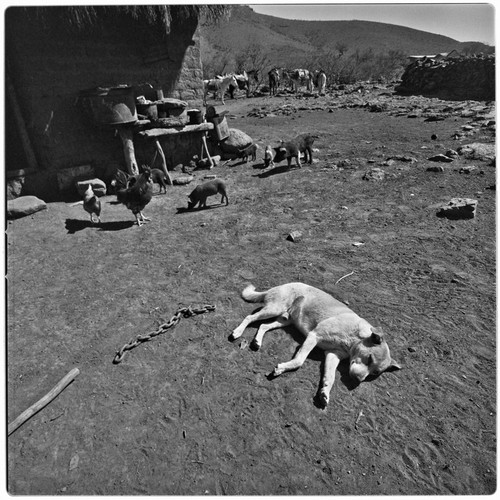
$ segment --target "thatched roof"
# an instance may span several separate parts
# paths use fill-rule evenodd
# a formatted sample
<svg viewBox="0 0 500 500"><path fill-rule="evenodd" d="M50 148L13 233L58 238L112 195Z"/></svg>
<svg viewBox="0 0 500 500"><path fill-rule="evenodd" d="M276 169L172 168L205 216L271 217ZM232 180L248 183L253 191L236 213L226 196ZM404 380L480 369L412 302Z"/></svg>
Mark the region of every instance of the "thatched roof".
<svg viewBox="0 0 500 500"><path fill-rule="evenodd" d="M201 21L211 23L228 17L231 10L231 5L134 5L112 6L90 6L47 7L26 7L27 13L42 21L49 12L53 13L57 10L62 21L78 29L82 29L99 24L101 18L108 14L118 11L136 20L145 22L150 25L159 26L168 34L171 28L173 13L177 19L196 18Z"/></svg>

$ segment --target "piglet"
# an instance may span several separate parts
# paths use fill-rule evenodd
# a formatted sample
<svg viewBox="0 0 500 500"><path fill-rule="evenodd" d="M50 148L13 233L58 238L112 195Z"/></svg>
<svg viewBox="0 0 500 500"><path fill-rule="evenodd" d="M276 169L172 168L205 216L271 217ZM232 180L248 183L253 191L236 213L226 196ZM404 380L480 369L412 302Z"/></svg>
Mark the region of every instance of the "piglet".
<svg viewBox="0 0 500 500"><path fill-rule="evenodd" d="M189 198L188 205L188 209L193 209L199 202L199 209L206 207L206 200L208 196L212 196L218 194L222 194L221 203L226 199L226 207L228 204L228 196L227 196L225 183L220 179L215 179L208 182L202 184L196 187L191 193L188 197Z"/></svg>
<svg viewBox="0 0 500 500"><path fill-rule="evenodd" d="M273 150L270 145L267 145L264 154L264 167L266 168L270 167L274 167L274 158L275 154Z"/></svg>
<svg viewBox="0 0 500 500"><path fill-rule="evenodd" d="M156 169L151 169L151 179L153 183L155 183L159 184L159 193L161 194L164 189L165 195L166 193L167 180L165 174L162 170L155 168Z"/></svg>
<svg viewBox="0 0 500 500"><path fill-rule="evenodd" d="M256 155L258 147L258 145L254 143L253 144L252 144L239 152L239 157L243 159L246 162L248 162L248 158L250 157L252 161L256 161Z"/></svg>

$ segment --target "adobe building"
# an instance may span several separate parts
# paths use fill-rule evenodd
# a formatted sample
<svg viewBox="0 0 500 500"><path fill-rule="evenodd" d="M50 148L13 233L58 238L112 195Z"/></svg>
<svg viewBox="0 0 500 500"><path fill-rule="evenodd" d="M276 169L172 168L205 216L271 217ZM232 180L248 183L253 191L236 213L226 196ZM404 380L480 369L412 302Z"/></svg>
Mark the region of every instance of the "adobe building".
<svg viewBox="0 0 500 500"><path fill-rule="evenodd" d="M94 176L108 182L117 168L125 169L123 146L115 126L98 124L91 120L82 107L82 90L128 88L136 94L144 89L160 89L165 97L186 101L193 107L200 106L203 95L203 84L198 27L200 6L96 7L10 7L5 11L6 51L5 109L6 181L8 194L17 191L16 195L35 195L47 201L57 200L74 191L75 179ZM188 141L183 148L164 148L169 167L187 160L194 152ZM138 165L150 164L155 149L138 141L135 146Z"/></svg>

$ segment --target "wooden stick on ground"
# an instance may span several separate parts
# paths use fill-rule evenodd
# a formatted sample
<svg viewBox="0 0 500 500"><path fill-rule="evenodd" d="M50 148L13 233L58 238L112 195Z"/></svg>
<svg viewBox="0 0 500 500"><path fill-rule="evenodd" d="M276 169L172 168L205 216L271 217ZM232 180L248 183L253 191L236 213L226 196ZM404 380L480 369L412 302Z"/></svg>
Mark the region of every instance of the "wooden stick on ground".
<svg viewBox="0 0 500 500"><path fill-rule="evenodd" d="M352 271L352 272L345 275L340 278L336 281L335 285L337 284L343 279L354 274L354 271Z"/></svg>
<svg viewBox="0 0 500 500"><path fill-rule="evenodd" d="M49 403L73 381L80 373L78 368L74 368L62 379L58 383L54 388L37 402L31 406L15 419L12 423L8 425L8 435L12 434L15 430L19 427Z"/></svg>

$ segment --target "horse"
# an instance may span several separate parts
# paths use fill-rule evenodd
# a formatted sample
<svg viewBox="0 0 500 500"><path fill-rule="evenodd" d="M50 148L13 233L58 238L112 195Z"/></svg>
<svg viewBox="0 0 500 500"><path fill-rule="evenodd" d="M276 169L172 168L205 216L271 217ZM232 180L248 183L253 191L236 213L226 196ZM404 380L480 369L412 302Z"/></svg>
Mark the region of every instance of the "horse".
<svg viewBox="0 0 500 500"><path fill-rule="evenodd" d="M221 101L223 105L225 104L224 99L224 95L226 91L230 85L237 87L238 83L234 75L230 74L231 75L226 75L209 80L204 80L204 94L203 103L206 107L207 95L209 91L220 92Z"/></svg>
<svg viewBox="0 0 500 500"><path fill-rule="evenodd" d="M318 93L321 95L325 95L326 83L327 80L325 72L323 70L319 70L318 74L316 76L315 86L318 88Z"/></svg>
<svg viewBox="0 0 500 500"><path fill-rule="evenodd" d="M292 83L292 87L295 93L297 93L299 85L306 85L307 90L310 91L312 90L312 74L306 69L296 69L291 72L290 77Z"/></svg>
<svg viewBox="0 0 500 500"><path fill-rule="evenodd" d="M237 89L246 91L246 96L249 97L249 78L245 70L242 73L238 74L231 73L234 77L236 79L237 85L236 87L230 84L228 90L232 100L234 98L234 91Z"/></svg>
<svg viewBox="0 0 500 500"><path fill-rule="evenodd" d="M269 80L269 91L270 95L275 95L280 82L280 76L279 72L277 68L273 68L268 74Z"/></svg>

